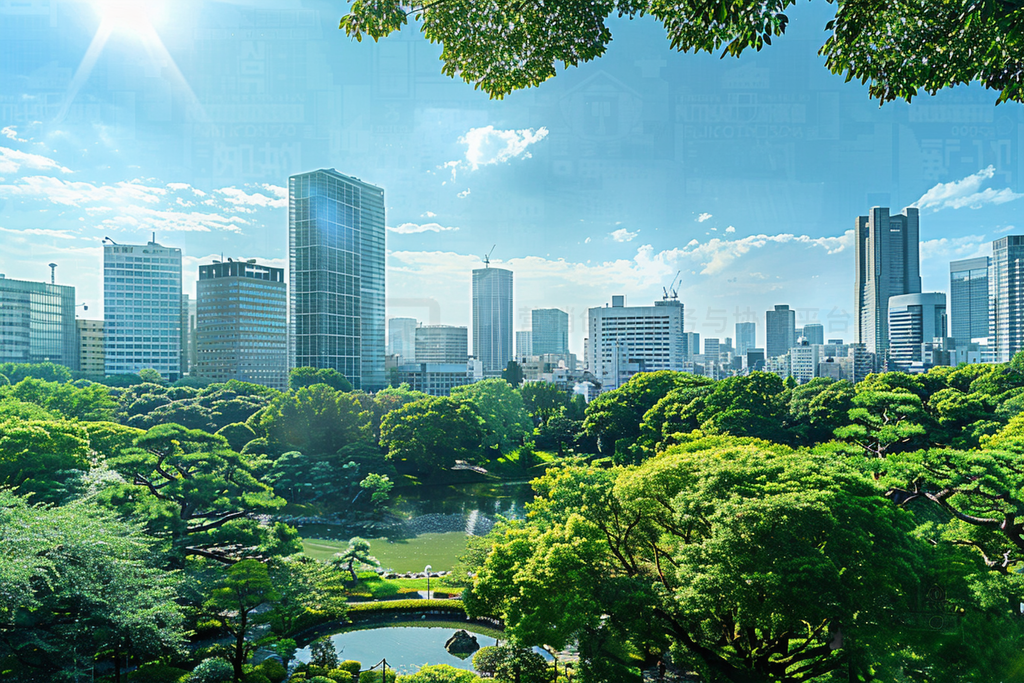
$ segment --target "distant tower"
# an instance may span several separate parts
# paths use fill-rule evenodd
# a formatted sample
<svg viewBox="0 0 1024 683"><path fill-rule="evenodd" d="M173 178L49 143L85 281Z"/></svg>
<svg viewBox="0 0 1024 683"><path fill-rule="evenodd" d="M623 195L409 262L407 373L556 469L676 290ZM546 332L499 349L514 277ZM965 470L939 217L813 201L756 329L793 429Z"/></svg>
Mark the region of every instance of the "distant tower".
<svg viewBox="0 0 1024 683"><path fill-rule="evenodd" d="M940 293L920 293L901 295L890 297L888 307L889 350L891 359L900 370L907 370L913 362L922 361L922 344L929 342L936 338L945 338L947 334L946 311L946 294Z"/></svg>
<svg viewBox="0 0 1024 683"><path fill-rule="evenodd" d="M568 344L568 314L560 309L534 309L531 313L532 333L531 337L532 345L532 350L530 355L557 354L565 355L569 353Z"/></svg>
<svg viewBox="0 0 1024 683"><path fill-rule="evenodd" d="M1010 235L994 241L989 280L991 302L990 321L990 345L994 348L994 362L1007 362L1024 347L1024 235Z"/></svg>
<svg viewBox="0 0 1024 683"><path fill-rule="evenodd" d="M488 267L472 270L472 322L473 354L482 363L484 374L498 375L513 358L513 271Z"/></svg>
<svg viewBox="0 0 1024 683"><path fill-rule="evenodd" d="M858 216L855 227L855 309L856 341L865 344L868 352L881 355L888 349L888 302L890 297L921 292L919 244L919 213L917 208L907 208L904 214L890 215L887 207L873 207L868 216Z"/></svg>
<svg viewBox="0 0 1024 683"><path fill-rule="evenodd" d="M385 357L385 225L384 190L329 168L291 176L289 180L289 277L290 317L289 366L335 369L349 379L355 388L370 391L381 389L386 385Z"/></svg>
<svg viewBox="0 0 1024 683"><path fill-rule="evenodd" d="M756 323L752 322L739 322L735 324L736 348L736 354L741 357L745 357L747 351L756 347Z"/></svg>
<svg viewBox="0 0 1024 683"><path fill-rule="evenodd" d="M795 312L787 305L776 305L773 311L766 312L766 341L765 354L767 359L775 358L786 354L796 343L795 320Z"/></svg>
<svg viewBox="0 0 1024 683"><path fill-rule="evenodd" d="M974 340L986 340L989 335L989 275L990 257L974 258L950 262L950 298L949 303L950 335L955 339L956 348L964 348Z"/></svg>

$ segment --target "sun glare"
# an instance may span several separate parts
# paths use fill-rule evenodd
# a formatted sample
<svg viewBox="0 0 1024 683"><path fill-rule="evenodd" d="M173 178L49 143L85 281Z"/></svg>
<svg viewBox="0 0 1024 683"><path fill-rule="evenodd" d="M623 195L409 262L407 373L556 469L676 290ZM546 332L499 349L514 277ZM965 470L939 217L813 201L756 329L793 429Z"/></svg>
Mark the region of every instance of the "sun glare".
<svg viewBox="0 0 1024 683"><path fill-rule="evenodd" d="M112 29L141 34L151 31L154 23L158 21L162 13L163 3L156 0L93 0L92 4L103 22L107 22Z"/></svg>

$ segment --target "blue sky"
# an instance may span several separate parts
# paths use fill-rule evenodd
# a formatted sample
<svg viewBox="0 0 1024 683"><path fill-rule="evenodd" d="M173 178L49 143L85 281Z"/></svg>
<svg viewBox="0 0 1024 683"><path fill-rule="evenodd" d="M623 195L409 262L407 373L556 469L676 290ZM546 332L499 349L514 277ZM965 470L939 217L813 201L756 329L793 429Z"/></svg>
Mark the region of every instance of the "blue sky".
<svg viewBox="0 0 1024 683"><path fill-rule="evenodd" d="M949 259L985 253L991 239L1021 228L1024 120L1020 104L995 105L996 94L973 86L879 107L860 85L826 73L818 53L831 5L820 1L796 7L790 34L762 52L734 59L674 53L654 19L611 22L614 39L605 57L499 101L440 73L439 49L409 30L378 43L349 41L336 27L346 4L316 0L174 1L0 0L0 271L13 278L46 279L48 262L58 262L58 281L76 286L90 318L102 316L100 238L141 242L155 229L160 243L184 248L190 290L199 264L222 254L283 264L286 254L286 188L288 174L328 166L384 187L387 205L389 315L468 325L470 272L494 245L492 261L516 272L516 329L527 329L531 307L558 307L570 312L572 347L581 351L586 310L622 293L633 303L650 303L680 270L679 296L686 306L687 327L706 336L732 336L733 322L754 319L763 340L763 312L778 302L792 305L802 321L821 321L830 337L852 338L853 260L848 229L872 205L920 205L925 290L946 290Z"/></svg>

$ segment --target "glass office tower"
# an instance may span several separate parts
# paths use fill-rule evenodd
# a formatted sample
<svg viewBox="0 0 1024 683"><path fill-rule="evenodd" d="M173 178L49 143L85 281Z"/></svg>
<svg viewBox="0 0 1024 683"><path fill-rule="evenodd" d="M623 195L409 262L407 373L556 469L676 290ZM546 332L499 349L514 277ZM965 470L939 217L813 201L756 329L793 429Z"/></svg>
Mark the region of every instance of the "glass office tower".
<svg viewBox="0 0 1024 683"><path fill-rule="evenodd" d="M159 371L166 381L175 381L181 377L182 275L181 250L151 242L144 245L121 245L112 243L104 245L104 289L105 375L137 373L140 369L151 368Z"/></svg>
<svg viewBox="0 0 1024 683"><path fill-rule="evenodd" d="M534 309L531 313L532 334L531 339L531 355L558 354L565 355L569 353L568 344L568 314L560 309Z"/></svg>
<svg viewBox="0 0 1024 683"><path fill-rule="evenodd" d="M955 341L957 348L964 348L973 341L981 339L987 340L989 333L989 256L950 262L950 297L949 304L950 332Z"/></svg>
<svg viewBox="0 0 1024 683"><path fill-rule="evenodd" d="M1024 235L1010 235L994 241L989 278L990 302L990 343L994 350L994 362L1009 362L1015 353L1024 348Z"/></svg>
<svg viewBox="0 0 1024 683"><path fill-rule="evenodd" d="M487 268L472 270L472 321L473 353L482 364L484 373L493 376L500 374L509 361L513 359L513 272L505 269Z"/></svg>
<svg viewBox="0 0 1024 683"><path fill-rule="evenodd" d="M371 391L385 388L385 224L384 193L382 189L331 169L323 169L293 176L289 180L289 242L290 318L289 367L333 368L349 379L355 388Z"/></svg>
<svg viewBox="0 0 1024 683"><path fill-rule="evenodd" d="M79 369L77 334L75 318L75 287L39 282L8 279L0 274L0 362L29 363L50 362L66 366L73 370Z"/></svg>

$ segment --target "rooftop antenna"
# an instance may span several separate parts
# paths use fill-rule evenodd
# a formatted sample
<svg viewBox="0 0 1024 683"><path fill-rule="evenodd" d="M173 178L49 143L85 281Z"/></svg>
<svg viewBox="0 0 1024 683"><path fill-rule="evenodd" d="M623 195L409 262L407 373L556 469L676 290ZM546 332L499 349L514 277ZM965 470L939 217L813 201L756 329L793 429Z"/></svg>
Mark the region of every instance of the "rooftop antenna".
<svg viewBox="0 0 1024 683"><path fill-rule="evenodd" d="M49 265L48 263L50 270L51 268L51 284L55 284L55 270L58 264L54 263L50 263Z"/></svg>
<svg viewBox="0 0 1024 683"><path fill-rule="evenodd" d="M485 263L485 268L489 268L489 258L492 253L493 253L494 249L496 245L497 244L493 245L491 250L483 257L484 265Z"/></svg>
<svg viewBox="0 0 1024 683"><path fill-rule="evenodd" d="M110 242L113 245L117 245L117 243L115 241L108 237L104 237L103 239Z"/></svg>
<svg viewBox="0 0 1024 683"><path fill-rule="evenodd" d="M678 299L678 294L675 285L681 274L681 270L679 270L671 283L668 288L663 288L663 294L664 292L663 300Z"/></svg>
<svg viewBox="0 0 1024 683"><path fill-rule="evenodd" d="M155 231L153 231L152 234L152 239L151 244L155 245L156 243L155 235Z"/></svg>

